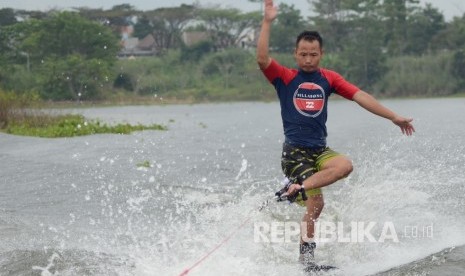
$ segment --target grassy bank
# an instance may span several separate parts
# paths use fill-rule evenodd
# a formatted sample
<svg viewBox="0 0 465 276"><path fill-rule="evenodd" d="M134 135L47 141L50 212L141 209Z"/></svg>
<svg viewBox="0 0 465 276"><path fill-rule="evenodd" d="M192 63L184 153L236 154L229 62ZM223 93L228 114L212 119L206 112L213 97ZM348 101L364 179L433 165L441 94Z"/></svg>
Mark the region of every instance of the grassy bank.
<svg viewBox="0 0 465 276"><path fill-rule="evenodd" d="M119 134L128 134L135 131L150 130L167 130L166 126L156 124L148 125L140 125L142 124L133 125L126 123L122 124L110 125L104 123L99 120L87 120L83 115L69 114L61 114L57 115L44 111L40 102L34 94L26 94L18 96L17 94L0 91L0 131L10 134L18 135L53 138L60 137L70 137L87 135L108 133Z"/></svg>
<svg viewBox="0 0 465 276"><path fill-rule="evenodd" d="M181 98L173 97L157 98L152 96L122 95L109 99L97 101L83 101L79 102L75 101L47 101L42 104L44 108L52 109L55 108L83 108L98 107L144 105L187 105L211 103L247 102L278 102L278 98L273 90L268 98L252 100L242 100L238 99L226 100L209 100L205 99L201 100L193 98ZM398 100L407 99L412 99L457 98L461 98L465 97L465 92L450 95L426 96L412 96L394 97L381 94L373 94L378 100L400 99ZM331 97L332 100L343 100L345 99L334 93ZM373 93L372 91L368 91L368 93Z"/></svg>

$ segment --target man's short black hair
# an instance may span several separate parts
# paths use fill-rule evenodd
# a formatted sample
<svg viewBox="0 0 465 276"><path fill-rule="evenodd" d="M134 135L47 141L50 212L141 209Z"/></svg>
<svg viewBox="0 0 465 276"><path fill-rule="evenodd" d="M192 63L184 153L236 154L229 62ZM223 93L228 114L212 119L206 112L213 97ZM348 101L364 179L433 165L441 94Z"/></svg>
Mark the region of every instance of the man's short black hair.
<svg viewBox="0 0 465 276"><path fill-rule="evenodd" d="M313 41L317 40L319 42L320 46L320 48L323 48L323 42L322 38L318 32L316 31L304 31L298 35L296 41L296 49L298 45L298 44L301 40L310 41L310 42Z"/></svg>

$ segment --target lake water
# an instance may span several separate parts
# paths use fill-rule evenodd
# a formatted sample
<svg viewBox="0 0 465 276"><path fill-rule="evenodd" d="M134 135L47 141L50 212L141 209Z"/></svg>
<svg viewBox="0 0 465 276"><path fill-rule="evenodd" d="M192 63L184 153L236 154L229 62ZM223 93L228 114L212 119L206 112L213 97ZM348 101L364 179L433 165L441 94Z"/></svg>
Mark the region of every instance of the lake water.
<svg viewBox="0 0 465 276"><path fill-rule="evenodd" d="M280 153L283 140L278 102L94 108L69 110L104 122L156 123L168 125L169 131L146 131L125 135L96 135L71 138L47 139L0 134L0 275L179 275L190 267L190 275L304 275L297 264L298 248L294 225L300 220L304 210L297 206L272 201L262 211L257 209L281 187ZM413 137L404 137L396 126L367 112L350 101L332 101L329 106L328 143L334 149L349 156L353 160L354 171L349 177L323 189L326 204L319 222L322 235L316 253L317 261L341 268L325 275L464 275L465 271L465 196L465 99L421 99L417 100L385 100L384 104L401 114L412 117L417 131ZM148 162L150 167L139 166Z"/></svg>

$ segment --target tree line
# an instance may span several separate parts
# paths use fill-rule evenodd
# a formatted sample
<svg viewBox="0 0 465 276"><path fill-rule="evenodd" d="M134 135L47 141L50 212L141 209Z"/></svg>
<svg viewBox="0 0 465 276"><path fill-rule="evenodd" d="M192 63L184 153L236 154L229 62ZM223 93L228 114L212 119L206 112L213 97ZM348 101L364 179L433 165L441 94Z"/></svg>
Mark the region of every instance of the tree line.
<svg viewBox="0 0 465 276"><path fill-rule="evenodd" d="M34 90L44 99L58 100L97 99L110 98L116 94L149 95L160 97L199 100L256 100L273 98L272 89L258 71L254 59L253 39L245 49L241 43L248 34L257 34L261 23L260 0L248 0L257 3L257 12L243 12L235 8L203 7L195 4L144 11L139 11L129 4L118 5L108 10L78 7L73 11L27 11L5 8L0 10L0 89L17 93ZM280 14L273 27L270 42L273 56L285 65L293 66L292 54L296 35L303 30L317 30L323 35L325 54L323 66L336 70L365 90L371 90L386 96L433 96L463 93L465 70L465 14L446 22L440 11L430 5L420 6L419 0L308 0L308 7L297 7L283 3L279 6ZM158 52L157 56L126 60L116 59L120 50L121 28L133 24L135 37L142 38L150 34L154 37ZM196 31L208 34L208 39L193 45L184 45L182 33ZM306 18L302 14L303 9L311 9L312 15Z"/></svg>

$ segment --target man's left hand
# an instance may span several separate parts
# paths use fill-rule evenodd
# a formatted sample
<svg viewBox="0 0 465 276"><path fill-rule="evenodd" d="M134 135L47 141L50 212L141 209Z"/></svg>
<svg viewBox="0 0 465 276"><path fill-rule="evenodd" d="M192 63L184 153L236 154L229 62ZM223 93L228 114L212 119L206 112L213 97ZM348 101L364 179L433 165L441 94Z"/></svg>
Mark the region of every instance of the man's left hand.
<svg viewBox="0 0 465 276"><path fill-rule="evenodd" d="M393 119L392 122L401 128L402 133L408 136L410 136L416 131L411 123L413 120L412 118L406 118L398 116Z"/></svg>

